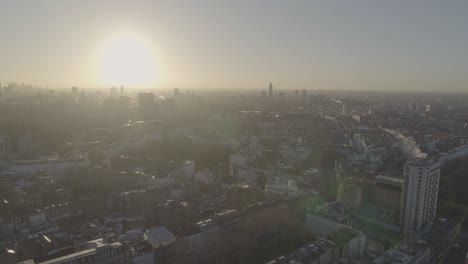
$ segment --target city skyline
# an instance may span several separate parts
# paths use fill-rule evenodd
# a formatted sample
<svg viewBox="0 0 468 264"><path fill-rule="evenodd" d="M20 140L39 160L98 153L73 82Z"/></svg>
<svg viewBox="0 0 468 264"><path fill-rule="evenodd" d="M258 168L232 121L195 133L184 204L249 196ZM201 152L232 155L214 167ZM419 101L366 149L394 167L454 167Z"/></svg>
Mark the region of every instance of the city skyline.
<svg viewBox="0 0 468 264"><path fill-rule="evenodd" d="M402 0L385 1L305 0L203 0L134 0L6 0L0 1L0 218L0 264L284 264L288 263L319 264L439 264L468 263L468 74L468 29L468 1Z"/></svg>
<svg viewBox="0 0 468 264"><path fill-rule="evenodd" d="M65 88L75 86L88 88L118 86L123 85L130 88L167 88L196 89L209 88L232 89L265 89L270 80L279 89L344 90L443 91L466 91L468 80L463 71L468 65L468 56L463 48L468 44L468 33L464 28L468 3L461 1L416 1L412 2L398 1L376 3L372 1L353 2L327 1L297 1L293 5L284 1L254 1L236 2L214 1L192 2L176 1L166 2L144 1L129 2L123 1L59 1L5 1L0 4L0 9L5 11L0 20L0 28L3 38L0 50L0 80L2 84L21 82L56 88Z"/></svg>

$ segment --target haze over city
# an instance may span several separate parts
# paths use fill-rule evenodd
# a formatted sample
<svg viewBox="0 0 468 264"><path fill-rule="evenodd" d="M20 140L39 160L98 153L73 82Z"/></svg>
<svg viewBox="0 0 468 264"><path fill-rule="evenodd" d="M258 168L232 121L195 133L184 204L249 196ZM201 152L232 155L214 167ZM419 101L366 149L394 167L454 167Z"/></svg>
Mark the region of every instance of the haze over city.
<svg viewBox="0 0 468 264"><path fill-rule="evenodd" d="M215 89L219 88L240 89L258 89L271 79L280 89L347 90L465 91L468 81L465 70L468 66L468 33L466 29L468 6L467 1L324 1L224 1L50 1L20 1L1 1L0 31L1 35L0 58L0 79L2 83L21 82L54 88L76 86L88 88L120 86L151 88Z"/></svg>
<svg viewBox="0 0 468 264"><path fill-rule="evenodd" d="M468 263L468 77L468 1L287 0L194 1L0 0L0 264L457 264Z"/></svg>

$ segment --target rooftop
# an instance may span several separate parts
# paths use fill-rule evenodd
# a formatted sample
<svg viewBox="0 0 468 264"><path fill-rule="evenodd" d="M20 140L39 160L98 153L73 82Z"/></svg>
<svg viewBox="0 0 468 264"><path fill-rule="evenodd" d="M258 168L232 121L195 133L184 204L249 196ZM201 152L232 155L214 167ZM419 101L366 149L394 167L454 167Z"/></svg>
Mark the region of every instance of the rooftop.
<svg viewBox="0 0 468 264"><path fill-rule="evenodd" d="M198 222L193 225L202 231L208 230L216 227L217 226L218 226L216 222L212 219L210 218Z"/></svg>
<svg viewBox="0 0 468 264"><path fill-rule="evenodd" d="M444 238L444 236L448 234L458 223L455 221L451 219L445 219L439 223L433 225L429 228L421 235L420 240L420 241L425 243L430 244L434 242L439 241Z"/></svg>
<svg viewBox="0 0 468 264"><path fill-rule="evenodd" d="M50 260L43 262L40 263L43 264L55 264L66 263L70 263L70 261L80 259L84 257L94 255L98 250L104 246L109 246L113 248L117 248L122 246L123 245L119 242L114 242L116 243L108 244L100 244L100 246L95 248L92 248L81 251Z"/></svg>
<svg viewBox="0 0 468 264"><path fill-rule="evenodd" d="M357 230L345 227L343 227L327 236L327 239L332 242L340 245L345 243L349 241L355 237L363 233Z"/></svg>
<svg viewBox="0 0 468 264"><path fill-rule="evenodd" d="M150 243L155 244L168 244L175 240L176 238L167 228L163 226L153 228L149 229L145 232L145 235Z"/></svg>
<svg viewBox="0 0 468 264"><path fill-rule="evenodd" d="M297 264L304 263L311 263L325 253L329 249L335 247L335 245L329 241L320 239L321 240L316 240L305 245L297 249L291 253L285 256L281 256L276 259L269 262L266 264L282 264L299 263Z"/></svg>
<svg viewBox="0 0 468 264"><path fill-rule="evenodd" d="M424 166L439 165L439 161L431 158L417 158L415 159L414 159L407 161L405 165L414 166Z"/></svg>

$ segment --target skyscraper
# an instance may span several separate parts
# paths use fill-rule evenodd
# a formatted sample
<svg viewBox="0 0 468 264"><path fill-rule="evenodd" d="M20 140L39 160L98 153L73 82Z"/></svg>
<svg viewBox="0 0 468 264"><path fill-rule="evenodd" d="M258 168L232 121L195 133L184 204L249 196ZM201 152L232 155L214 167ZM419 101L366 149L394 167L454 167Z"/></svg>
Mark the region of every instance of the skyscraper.
<svg viewBox="0 0 468 264"><path fill-rule="evenodd" d="M403 194L401 214L401 229L404 235L407 236L419 231L425 226L433 222L436 215L440 170L440 163L441 162L429 159L417 159L406 162L404 169L404 179Z"/></svg>
<svg viewBox="0 0 468 264"><path fill-rule="evenodd" d="M272 98L273 96L273 86L271 82L270 81L269 88L269 97Z"/></svg>

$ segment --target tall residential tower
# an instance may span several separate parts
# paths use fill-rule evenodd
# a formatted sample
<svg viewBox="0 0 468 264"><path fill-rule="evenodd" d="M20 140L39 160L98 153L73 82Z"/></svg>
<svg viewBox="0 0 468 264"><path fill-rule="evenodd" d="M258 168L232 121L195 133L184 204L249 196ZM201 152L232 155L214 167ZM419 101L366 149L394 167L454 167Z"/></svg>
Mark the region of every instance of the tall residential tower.
<svg viewBox="0 0 468 264"><path fill-rule="evenodd" d="M433 222L436 215L438 192L440 173L440 162L432 159L417 159L406 162L404 169L404 178L403 195L401 213L401 229L404 235L407 236L419 231L425 226Z"/></svg>

